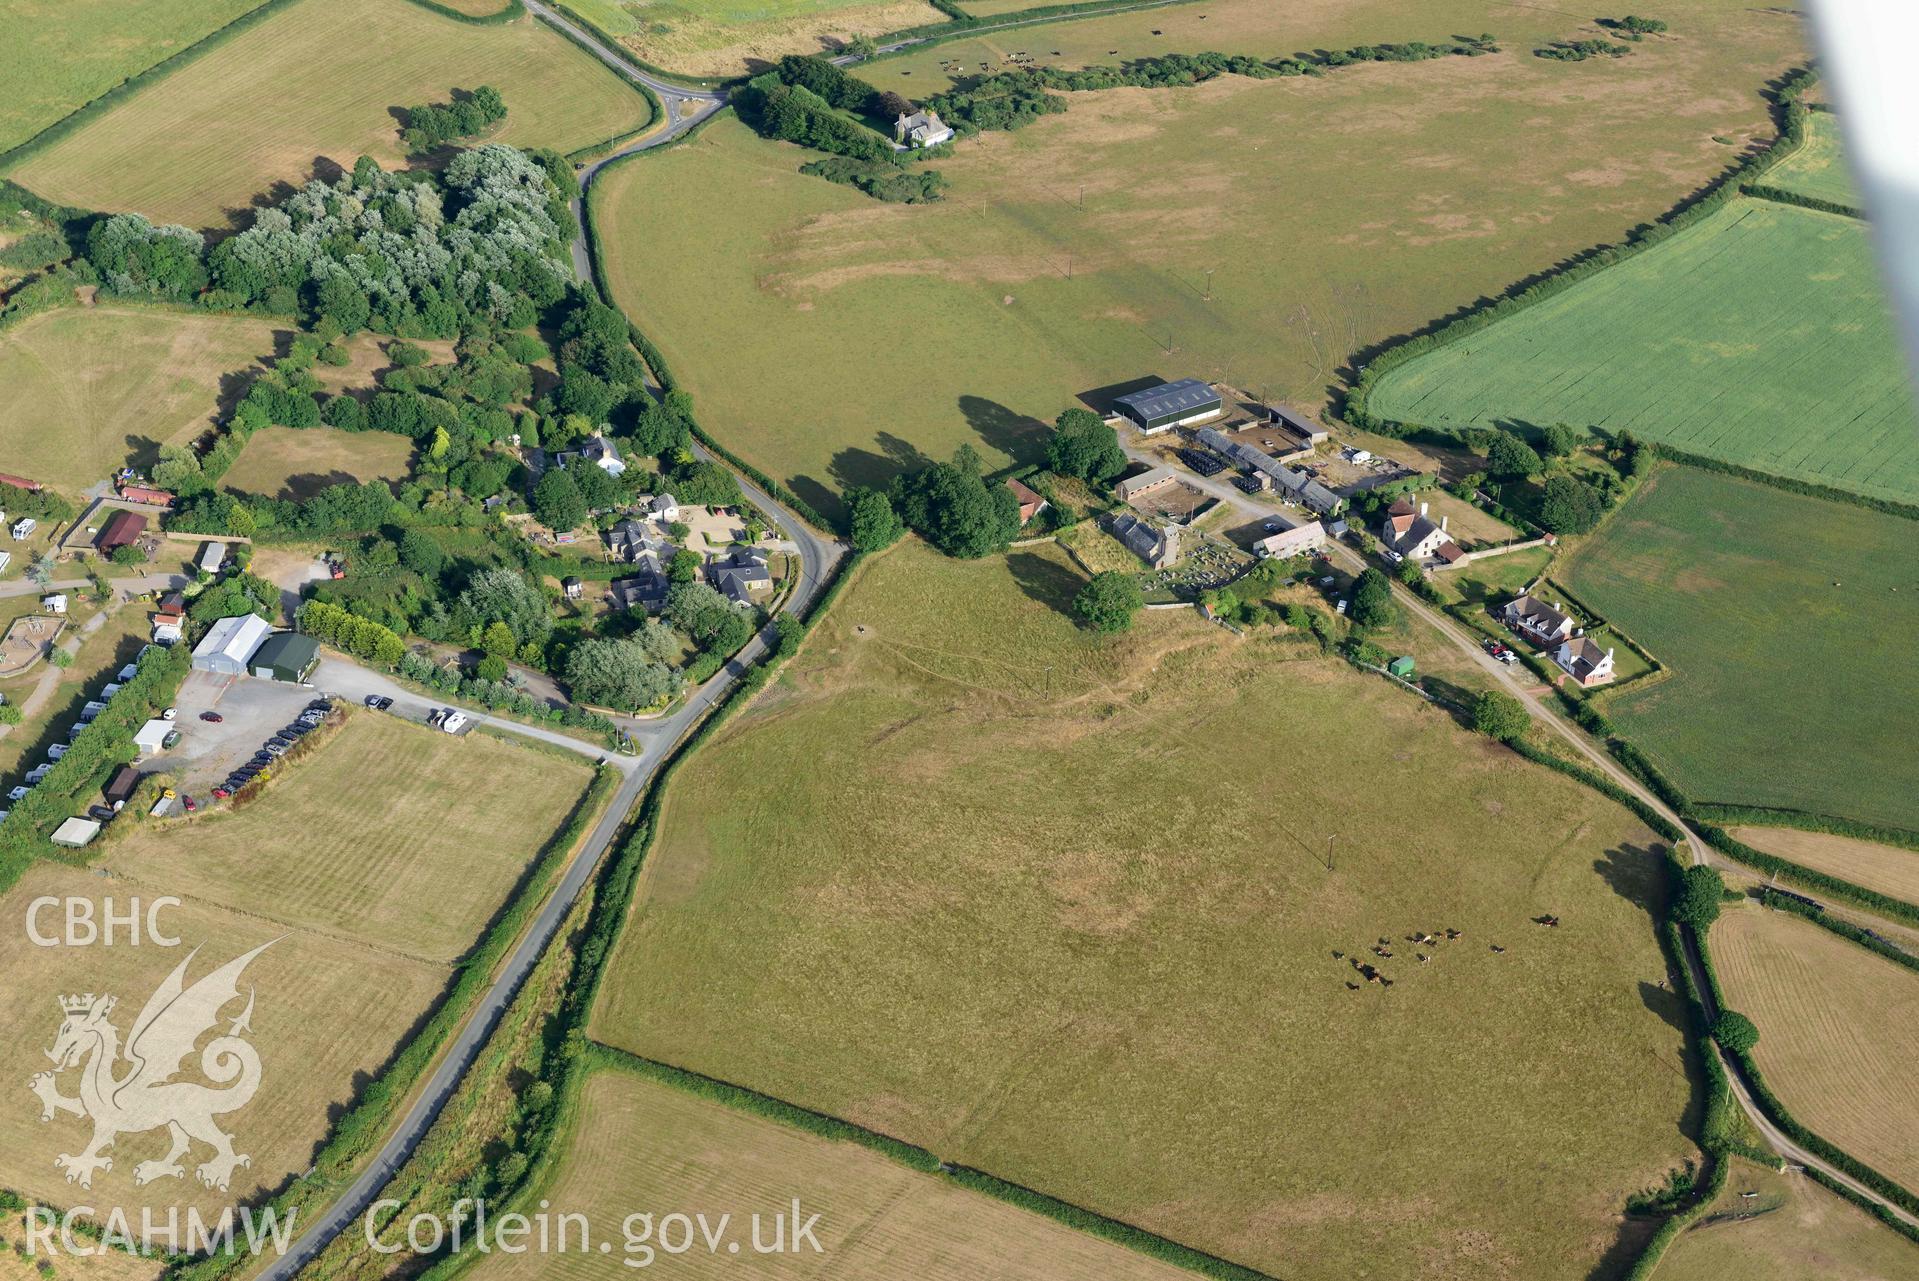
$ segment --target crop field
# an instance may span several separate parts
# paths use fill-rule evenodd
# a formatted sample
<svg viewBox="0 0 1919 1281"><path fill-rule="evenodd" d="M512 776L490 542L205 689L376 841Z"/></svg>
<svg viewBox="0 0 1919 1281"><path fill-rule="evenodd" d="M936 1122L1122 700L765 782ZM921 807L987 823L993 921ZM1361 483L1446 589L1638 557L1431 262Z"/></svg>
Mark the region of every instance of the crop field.
<svg viewBox="0 0 1919 1281"><path fill-rule="evenodd" d="M1919 1051L1919 975L1792 914L1751 906L1725 914L1712 930L1711 947L1729 1005L1750 1017L1761 1033L1752 1055L1780 1102L1805 1126L1907 1188L1919 1184L1919 1113L1911 1087L1910 1067Z"/></svg>
<svg viewBox="0 0 1919 1281"><path fill-rule="evenodd" d="M0 385L8 390L0 400L0 452L8 469L73 492L103 479L122 464L151 465L161 444L188 441L214 425L218 400L228 376L243 373L273 351L273 324L256 318L100 307L60 309L34 316L0 333Z"/></svg>
<svg viewBox="0 0 1919 1281"><path fill-rule="evenodd" d="M259 6L264 0L11 0L0 8L0 152L17 145L94 98Z"/></svg>
<svg viewBox="0 0 1919 1281"><path fill-rule="evenodd" d="M1763 201L1740 200L1648 251L1587 278L1558 295L1382 375L1370 407L1387 418L1449 428L1511 422L1540 425L1559 422L1622 431L1770 473L1900 501L1919 501L1919 422L1865 225L1856 219Z"/></svg>
<svg viewBox="0 0 1919 1281"><path fill-rule="evenodd" d="M1733 836L1749 845L1807 867L1910 902L1919 903L1919 852L1861 839L1775 826L1744 826L1731 829Z"/></svg>
<svg viewBox="0 0 1919 1281"><path fill-rule="evenodd" d="M579 800L590 778L589 768L485 735L453 738L389 716L354 712L337 738L268 786L263 797L240 809L213 813L182 827L151 828L112 846L100 861L127 882L191 895L205 901L438 963L451 963L469 948Z"/></svg>
<svg viewBox="0 0 1919 1281"><path fill-rule="evenodd" d="M1270 630L1241 641L1185 612L1144 615L1132 633L1103 642L1073 627L1062 608L1082 579L1054 549L955 563L911 543L868 564L777 683L681 770L592 1024L595 1038L861 1122L976 1166L1285 1277L1549 1275L1584 1274L1617 1236L1622 1198L1692 1151L1680 1128L1691 1087L1648 911L1664 890L1653 837L1618 807L1459 728L1442 712ZM1408 936L1449 927L1459 940L1417 945ZM1377 964L1392 987L1364 983L1358 962ZM1341 746L1330 758L1309 746L1331 730Z"/></svg>
<svg viewBox="0 0 1919 1281"><path fill-rule="evenodd" d="M1919 802L1906 746L1919 695L1911 683L1890 678L1900 665L1900 638L1919 626L1919 585L1904 551L1913 536L1913 522L1688 467L1662 469L1558 571L1570 589L1672 668L1673 676L1642 692L1625 691L1605 707L1623 735L1642 749L1694 800L1802 809L1909 828L1919 827Z"/></svg>
<svg viewBox="0 0 1919 1281"><path fill-rule="evenodd" d="M602 27L646 60L665 69L693 75L731 76L759 70L785 54L827 52L841 47L849 36L875 35L946 20L942 13L924 0L624 0L592 0L584 11L596 20L605 15L611 23Z"/></svg>
<svg viewBox="0 0 1919 1281"><path fill-rule="evenodd" d="M46 198L90 209L137 210L159 220L218 229L245 215L255 197L277 184L301 184L316 173L331 174L366 153L391 169L405 161L393 108L445 99L452 88L491 84L502 93L510 114L492 140L570 151L644 125L651 115L647 101L596 60L532 18L497 27L463 24L401 0L303 0L140 91L27 160L8 175Z"/></svg>
<svg viewBox="0 0 1919 1281"><path fill-rule="evenodd" d="M1656 1273L1665 1281L1801 1281L1812 1276L1827 1281L1887 1281L1908 1274L1919 1264L1919 1250L1873 1218L1801 1174L1777 1172L1743 1160L1735 1160L1730 1185L1702 1223L1683 1234L1660 1263Z"/></svg>
<svg viewBox="0 0 1919 1281"><path fill-rule="evenodd" d="M1848 168L1837 117L1829 113L1814 112L1807 115L1807 140L1800 149L1769 171L1763 179L1768 184L1837 203L1856 206L1860 203L1860 195Z"/></svg>
<svg viewBox="0 0 1919 1281"><path fill-rule="evenodd" d="M158 1259L141 1258L116 1249L107 1249L81 1256L68 1254L59 1244L56 1232L55 1248L58 1252L53 1276L66 1281L159 1281L165 1265ZM31 1257L23 1257L9 1248L0 1252L0 1281L47 1281L47 1275L36 1269L37 1252ZM9 1243L27 1241L29 1215L22 1211L6 1213L0 1220L0 1237ZM44 1230L45 1220L41 1219L33 1224L35 1232Z"/></svg>
<svg viewBox="0 0 1919 1281"><path fill-rule="evenodd" d="M746 457L827 508L846 485L885 479L922 453L941 457L970 442L993 463L1037 458L1047 423L1079 397L1153 375L1210 377L1318 409L1353 350L1417 326L1514 277L1653 217L1728 163L1738 145L1771 134L1758 85L1803 55L1791 18L1714 2L1689 14L1700 38L1654 45L1607 66L1548 63L1515 46L1501 55L1345 68L1323 77L1257 82L1229 76L1193 88L1068 94L1069 110L1013 134L981 135L936 164L952 186L937 205L892 205L796 172L807 154L721 119L689 143L608 171L593 189L613 289L698 399L705 424ZM1559 27L1563 16L1479 4L1472 28ZM1319 45L1314 24L1265 5L1278 50ZM1064 41L1080 22L1034 27L1030 40ZM1374 38L1411 37L1403 17L1371 26ZM1157 24L1223 5L1155 10ZM1456 27L1422 18L1432 37ZM702 341L718 325L730 341Z"/></svg>
<svg viewBox="0 0 1919 1281"><path fill-rule="evenodd" d="M1178 1281L1192 1274L891 1161L863 1147L822 1139L616 1068L601 1068L586 1080L571 1140L553 1184L542 1192L556 1212L584 1212L595 1225L616 1224L637 1206L733 1208L733 1234L750 1241L749 1215L758 1212L770 1241L770 1220L798 1197L807 1214L818 1213L821 1253L753 1257L752 1275L771 1278L817 1277L828 1260L832 1277L853 1281L1106 1281ZM490 1256L473 1274L482 1281L542 1278L608 1278L632 1275L633 1266L616 1241L613 1254ZM726 1253L708 1255L703 1248L671 1260L678 1275L719 1278L740 1272L740 1259Z"/></svg>
<svg viewBox="0 0 1919 1281"><path fill-rule="evenodd" d="M222 487L237 492L275 497L308 498L329 485L346 481L399 480L409 473L414 443L408 438L386 432L344 432L329 428L295 429L270 426L253 435L222 481Z"/></svg>
<svg viewBox="0 0 1919 1281"><path fill-rule="evenodd" d="M261 1194L308 1166L337 1109L393 1054L448 981L448 970L393 951L305 930L194 898L161 914L162 927L181 940L178 947L124 945L47 948L30 943L25 920L30 902L43 895L89 899L98 919L108 904L124 915L136 893L146 903L172 886L139 887L103 880L90 871L47 863L31 869L0 901L7 928L0 932L0 962L9 978L0 988L0 1017L11 1033L0 1047L0 1075L20 1092L0 1117L0 1184L40 1204L96 1206L100 1216L125 1208L137 1229L140 1206L196 1208L210 1220L225 1206ZM64 993L112 994L119 1000L110 1020L125 1037L146 1000L195 947L187 983L271 939L271 945L246 968L242 982L255 993L249 1039L262 1060L261 1084L251 1102L220 1118L252 1165L236 1171L227 1194L201 1187L190 1168L182 1179L163 1178L135 1188L135 1164L166 1155L165 1131L122 1134L111 1149L113 1169L95 1175L90 1190L66 1183L53 1158L84 1149L91 1127L67 1113L45 1124L24 1084L45 1069L62 1020L55 998ZM267 892L275 877L265 855L246 874ZM39 917L41 931L60 931L58 909ZM198 1079L198 1055L186 1059L186 1079ZM224 1014L222 1031L243 1007L237 1001ZM76 1088L71 1072L59 1084L70 1097ZM192 1160L204 1161L208 1150L201 1146Z"/></svg>

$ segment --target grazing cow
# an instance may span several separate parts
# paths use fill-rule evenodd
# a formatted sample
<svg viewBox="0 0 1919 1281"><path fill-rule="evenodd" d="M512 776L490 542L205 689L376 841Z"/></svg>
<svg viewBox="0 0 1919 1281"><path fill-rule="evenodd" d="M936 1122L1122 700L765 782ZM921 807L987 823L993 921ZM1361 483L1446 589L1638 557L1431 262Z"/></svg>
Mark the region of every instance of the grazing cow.
<svg viewBox="0 0 1919 1281"><path fill-rule="evenodd" d="M1495 953L1503 953L1507 950L1498 944L1491 945L1491 950Z"/></svg>
<svg viewBox="0 0 1919 1281"><path fill-rule="evenodd" d="M1356 991L1360 990L1360 985L1347 980L1345 984L1346 989L1350 991Z"/></svg>
<svg viewBox="0 0 1919 1281"><path fill-rule="evenodd" d="M1375 946L1373 950L1375 954L1381 957L1390 959L1393 954L1389 949L1379 946Z"/></svg>
<svg viewBox="0 0 1919 1281"><path fill-rule="evenodd" d="M1332 953L1333 959L1345 959L1345 954L1341 951L1335 949Z"/></svg>
<svg viewBox="0 0 1919 1281"><path fill-rule="evenodd" d="M1450 940L1456 940L1462 936L1462 931L1450 927L1445 930L1445 937Z"/></svg>
<svg viewBox="0 0 1919 1281"><path fill-rule="evenodd" d="M1383 988L1390 988L1393 984L1393 980L1382 977L1379 982Z"/></svg>
<svg viewBox="0 0 1919 1281"><path fill-rule="evenodd" d="M1421 964L1430 963L1431 957L1424 953L1416 953L1417 958Z"/></svg>

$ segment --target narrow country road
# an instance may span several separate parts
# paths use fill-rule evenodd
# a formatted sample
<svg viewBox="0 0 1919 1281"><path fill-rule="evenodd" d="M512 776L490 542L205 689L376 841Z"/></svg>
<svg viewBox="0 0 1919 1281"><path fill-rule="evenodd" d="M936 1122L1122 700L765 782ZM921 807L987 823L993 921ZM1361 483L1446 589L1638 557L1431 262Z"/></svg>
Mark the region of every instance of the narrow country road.
<svg viewBox="0 0 1919 1281"><path fill-rule="evenodd" d="M1524 705L1531 717L1573 746L1590 767L1633 795L1679 829L1693 863L1749 871L1717 854L1685 820L1621 765L1609 753L1539 695L1530 671L1521 676L1488 654L1467 630L1392 578L1392 588L1401 606L1467 655ZM1919 1227L1919 1217L1892 1203L1877 1192L1803 1148L1769 1121L1735 1067L1715 1045L1738 1103L1757 1130L1786 1161L1815 1169L1908 1223ZM1261 503L1226 483L1179 469L1181 480L1222 501L1250 519L1265 520L1277 517L1296 524L1300 518L1269 503ZM1688 936L1686 955L1682 957L1706 1006L1707 1021L1718 1017L1699 957ZM1357 550L1341 541L1328 541L1328 558L1355 575L1369 566ZM1136 447L1125 448L1128 458L1155 466L1164 465L1157 456Z"/></svg>
<svg viewBox="0 0 1919 1281"><path fill-rule="evenodd" d="M644 721L620 718L639 750L635 757L603 752L565 735L465 708L479 723L605 759L626 774L605 813L563 874L490 988L465 1019L384 1145L316 1219L307 1224L287 1253L262 1268L256 1281L288 1281L367 1210L415 1151L480 1054L653 776L681 741L714 708L773 641L771 624L668 716ZM571 252L575 272L590 286L592 279L583 201L594 177L611 161L670 142L719 110L726 100L725 92L681 86L638 71L573 23L536 0L524 0L530 12L566 32L608 66L658 95L668 115L665 126L580 169L582 196L571 204L576 226ZM745 497L773 517L800 550L800 579L782 610L804 615L847 548L816 531L745 476L737 476ZM421 716L435 704L422 694L342 659L329 659L316 671L315 682L322 690L358 701L373 693L394 699L395 707ZM697 456L711 457L696 445Z"/></svg>

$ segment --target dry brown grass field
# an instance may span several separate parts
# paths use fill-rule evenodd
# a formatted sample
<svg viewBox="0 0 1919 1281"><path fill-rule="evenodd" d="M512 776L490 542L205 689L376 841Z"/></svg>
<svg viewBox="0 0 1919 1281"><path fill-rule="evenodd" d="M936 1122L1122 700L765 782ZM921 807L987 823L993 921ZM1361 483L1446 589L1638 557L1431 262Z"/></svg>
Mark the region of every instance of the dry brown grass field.
<svg viewBox="0 0 1919 1281"><path fill-rule="evenodd" d="M1919 1270L1919 1249L1873 1218L1800 1174L1780 1173L1737 1159L1729 1186L1705 1220L1680 1237L1656 1270L1662 1281L1896 1281Z"/></svg>
<svg viewBox="0 0 1919 1281"><path fill-rule="evenodd" d="M334 483L399 480L409 473L414 444L409 438L385 432L345 432L327 428L299 429L272 427L256 432L222 480L222 487L231 491L273 497L303 499Z"/></svg>
<svg viewBox="0 0 1919 1281"><path fill-rule="evenodd" d="M269 784L260 799L238 810L222 810L185 822L149 828L110 846L100 861L114 876L149 893L172 892L435 963L450 963L469 948L584 793L592 773L586 765L480 734L455 738L391 716L355 711L334 740Z"/></svg>
<svg viewBox="0 0 1919 1281"><path fill-rule="evenodd" d="M1692 1090L1651 917L1665 885L1654 837L1613 804L1458 728L1446 714L1272 630L1238 639L1186 612L1145 615L1132 633L1103 642L1075 628L1062 610L1082 578L1050 547L962 564L910 543L867 564L779 681L682 768L592 1024L598 1039L870 1125L987 1170L1288 1278L1582 1276L1622 1240L1622 1200L1693 1151L1680 1126ZM1408 936L1449 926L1461 939L1425 945ZM1365 984L1355 962L1378 964L1392 987Z"/></svg>
<svg viewBox="0 0 1919 1281"><path fill-rule="evenodd" d="M1715 0L1662 12L1685 37L1647 44L1629 57L1570 65L1532 57L1530 46L1579 25L1563 13L1477 2L1411 22L1382 5L1235 6L1247 42L1270 54L1358 39L1434 38L1490 28L1508 39L1501 55L1345 68L1322 77L1258 81L1229 76L1192 88L1066 94L1068 110L1016 132L969 139L936 165L952 186L936 205L892 205L796 172L805 156L723 119L686 145L612 170L593 190L613 290L699 400L705 423L737 450L821 505L849 484L881 482L920 452L943 457L964 441L994 459L1035 459L1048 422L1082 394L1152 375L1207 377L1319 408L1348 356L1661 213L1773 131L1760 88L1806 54L1793 16ZM1130 23L1194 23L1152 49L1213 48L1229 10L1210 3L1130 16ZM911 95L939 87L930 74L898 79L907 59L881 61L862 73ZM1093 22L1033 27L1016 48L1061 49ZM933 355L899 377L902 345ZM733 337L723 344L700 339L718 323ZM958 56L945 44L914 57Z"/></svg>
<svg viewBox="0 0 1919 1281"><path fill-rule="evenodd" d="M1730 829L1736 838L1756 848L1810 868L1907 901L1919 903L1919 852L1860 839L1783 827L1749 826Z"/></svg>
<svg viewBox="0 0 1919 1281"><path fill-rule="evenodd" d="M47 863L32 869L0 899L0 973L0 1023L9 1033L0 1046L0 1079L12 1083L13 1104L0 1112L0 1185L50 1206L91 1205L103 1216L122 1208L139 1224L139 1207L197 1207L204 1217L269 1190L308 1167L335 1114L394 1053L448 982L449 970L395 950L334 938L191 897L162 916L162 925L182 940L178 948L155 946L36 947L29 939L25 919L30 902L41 896L84 898L102 915L109 896L123 913L134 895L148 902L174 887L100 878L90 871ZM31 1075L49 1067L44 1051L53 1045L63 1017L55 999L65 993L112 993L120 1002L112 1018L123 1038L147 998L196 946L187 982L269 940L277 940L247 967L242 982L257 992L249 1039L262 1059L262 1082L252 1102L220 1119L252 1166L237 1171L227 1194L202 1187L192 1175L134 1186L134 1165L166 1155L165 1132L122 1135L112 1147L113 1169L96 1174L90 1190L66 1183L52 1162L56 1155L83 1151L92 1127L67 1113L44 1125L25 1085ZM270 855L262 852L246 873L261 897L270 894L275 875ZM185 1079L197 1079L198 1056L190 1056ZM41 917L42 930L58 929L57 915ZM68 1095L76 1089L71 1072L61 1084ZM220 1027L240 1012L237 1002Z"/></svg>
<svg viewBox="0 0 1919 1281"><path fill-rule="evenodd" d="M159 1259L141 1258L121 1250L110 1249L84 1255L69 1254L59 1244L56 1230L55 1241L57 1253L51 1259L55 1269L51 1277L68 1281L157 1281L164 1269ZM50 1281L49 1277L34 1267L39 1255L37 1237L33 1253L24 1257L15 1251L14 1244L27 1239L27 1215L23 1212L19 1214L8 1213L0 1223L0 1274L0 1281ZM81 1246L90 1248L93 1243L75 1236Z"/></svg>
<svg viewBox="0 0 1919 1281"><path fill-rule="evenodd" d="M245 371L273 352L275 325L257 318L102 306L66 308L34 316L0 333L0 454L8 469L74 492L104 478L126 462L150 466L162 444L188 441L213 427L224 378Z"/></svg>
<svg viewBox="0 0 1919 1281"><path fill-rule="evenodd" d="M501 91L510 113L494 140L570 151L644 125L650 114L647 102L604 66L531 17L498 27L463 24L401 0L306 0L235 37L181 70L152 83L23 163L8 175L44 197L88 209L133 210L198 227L223 227L247 212L254 197L276 184L305 182L318 169L350 165L363 153L393 168L404 162L394 108L445 99L451 88L490 84Z"/></svg>
<svg viewBox="0 0 1919 1281"><path fill-rule="evenodd" d="M1919 1102L1911 1087L1911 1066L1919 1057L1919 975L1791 914L1752 907L1727 913L1712 930L1711 947L1729 1005L1751 1017L1761 1034L1752 1056L1784 1106L1807 1127L1906 1187L1919 1186Z"/></svg>
<svg viewBox="0 0 1919 1281"><path fill-rule="evenodd" d="M610 0L589 0L579 8L648 62L672 71L701 76L732 76L758 70L787 53L825 53L842 47L847 37L879 34L943 21L942 13L924 0L629 0L623 5Z"/></svg>
<svg viewBox="0 0 1919 1281"><path fill-rule="evenodd" d="M697 1251L668 1260L680 1276L717 1278L740 1274L779 1279L831 1276L849 1281L1173 1281L1193 1274L903 1166L859 1146L825 1140L617 1069L603 1068L586 1080L570 1142L554 1180L542 1193L555 1212L583 1212L602 1234L634 1210L703 1207L711 1218L730 1209L742 1255ZM616 1236L612 1254L492 1256L472 1273L480 1281L532 1278L608 1278L633 1275ZM771 1239L771 1219L797 1197L807 1214L819 1213L820 1254L752 1256L750 1215L761 1214L765 1239Z"/></svg>

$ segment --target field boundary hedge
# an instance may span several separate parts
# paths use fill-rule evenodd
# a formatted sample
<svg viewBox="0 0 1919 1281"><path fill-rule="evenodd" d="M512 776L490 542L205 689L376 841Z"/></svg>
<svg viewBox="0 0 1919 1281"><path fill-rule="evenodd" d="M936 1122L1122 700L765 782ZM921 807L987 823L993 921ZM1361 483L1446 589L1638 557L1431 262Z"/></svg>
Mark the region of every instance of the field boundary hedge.
<svg viewBox="0 0 1919 1281"><path fill-rule="evenodd" d="M0 155L0 167L10 167L32 156L151 83L185 67L240 33L303 0L266 0L261 5L241 15L197 41L111 87L60 119Z"/></svg>
<svg viewBox="0 0 1919 1281"><path fill-rule="evenodd" d="M1909 1213L1919 1214L1919 1196L1807 1128L1793 1116L1773 1093L1749 1051L1742 1052L1722 1047L1745 1082L1756 1104L1772 1123L1792 1140ZM1704 934L1694 932L1696 951L1713 992L1716 1005L1722 1012L1729 1008L1720 990L1707 939Z"/></svg>
<svg viewBox="0 0 1919 1281"><path fill-rule="evenodd" d="M1368 402L1380 376L1428 352L1480 330L1562 292L1586 278L1648 250L1674 234L1711 216L1743 192L1743 187L1804 144L1806 109L1801 97L1819 78L1809 66L1788 71L1779 83L1775 98L1777 135L1767 149L1739 161L1654 220L1632 228L1620 242L1593 246L1568 256L1563 263L1513 283L1496 296L1483 297L1413 332L1375 344L1354 354L1348 364L1358 375L1350 379L1338 411L1341 418L1356 427L1398 437L1415 428L1434 429L1409 421L1389 420L1372 413Z"/></svg>
<svg viewBox="0 0 1919 1281"><path fill-rule="evenodd" d="M1766 874L1778 877L1866 910L1877 912L1907 924L1919 927L1919 906L1897 898L1765 852L1744 843L1716 825L1700 823L1698 829L1703 839L1726 856Z"/></svg>
<svg viewBox="0 0 1919 1281"><path fill-rule="evenodd" d="M1849 922L1831 917L1820 908L1809 904L1799 898L1779 893L1770 886L1762 887L1760 901L1768 908L1793 913L1863 948L1915 972L1919 972L1919 957L1905 951L1872 932Z"/></svg>
<svg viewBox="0 0 1919 1281"><path fill-rule="evenodd" d="M1891 1213L1884 1204L1870 1200L1816 1168L1807 1167L1804 1172L1823 1187L1862 1210L1915 1244L1919 1246L1919 1228Z"/></svg>
<svg viewBox="0 0 1919 1281"><path fill-rule="evenodd" d="M469 14L433 0L408 0L414 4L428 11L464 24L480 26L506 24L524 15L526 11L522 0L504 0L503 8L492 13L479 15Z"/></svg>
<svg viewBox="0 0 1919 1281"><path fill-rule="evenodd" d="M1803 496L1850 505L1901 518L1919 520L1919 505L1871 496L1760 470L1690 452L1671 445L1653 441L1640 441L1641 445L1660 458L1766 485Z"/></svg>
<svg viewBox="0 0 1919 1281"><path fill-rule="evenodd" d="M1743 188L1743 193L1752 198L1865 220L1867 216L1863 208L1814 196L1764 183L1746 183Z"/></svg>
<svg viewBox="0 0 1919 1281"><path fill-rule="evenodd" d="M1033 8L983 17L967 14L956 4L929 0L932 6L943 13L958 14L947 22L923 24L894 31L874 38L878 45L887 45L903 40L913 41L907 47L877 54L863 62L871 62L920 51L953 39L969 36L981 30L1043 25L1052 21L1156 9L1193 3L1197 0L1081 0L1077 3L1040 4Z"/></svg>
<svg viewBox="0 0 1919 1281"><path fill-rule="evenodd" d="M1854 838L1919 851L1919 832L1790 808L1748 806L1704 802L1694 805L1695 813L1703 820L1729 825L1775 826Z"/></svg>
<svg viewBox="0 0 1919 1281"><path fill-rule="evenodd" d="M452 968L452 982L419 1029L394 1055L335 1122L312 1161L307 1176L296 1176L266 1203L278 1206L283 1214L332 1200L329 1191L347 1178L354 1164L376 1147L386 1123L442 1049L449 1036L490 983L493 972L521 934L522 926L550 889L567 857L618 785L619 772L601 766L562 827L545 844L534 868L525 877L519 894L506 903L474 946ZM249 1260L242 1254L217 1254L203 1257L176 1256L165 1276L203 1281L230 1275ZM300 1194L314 1188L322 1189L318 1197Z"/></svg>

